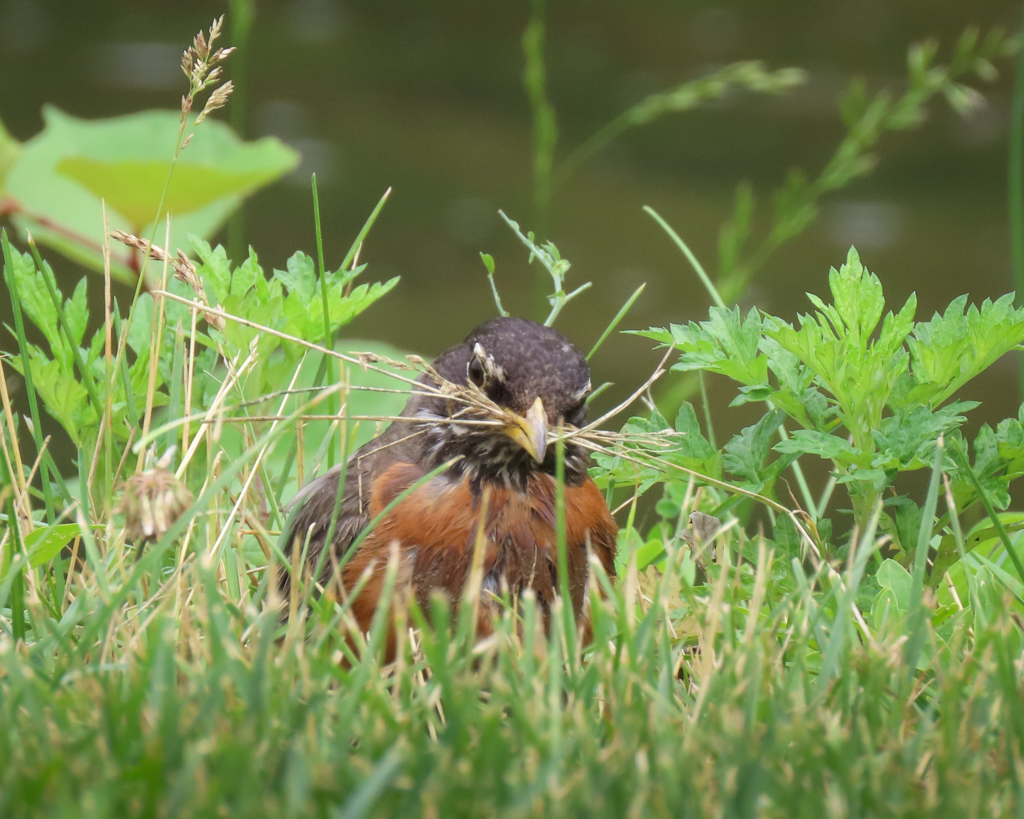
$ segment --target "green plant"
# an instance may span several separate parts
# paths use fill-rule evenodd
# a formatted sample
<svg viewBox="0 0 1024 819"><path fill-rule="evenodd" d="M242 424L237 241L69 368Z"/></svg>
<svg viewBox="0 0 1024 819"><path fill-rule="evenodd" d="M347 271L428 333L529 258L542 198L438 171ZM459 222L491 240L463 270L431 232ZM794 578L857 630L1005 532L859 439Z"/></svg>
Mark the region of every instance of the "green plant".
<svg viewBox="0 0 1024 819"><path fill-rule="evenodd" d="M637 333L680 352L674 371L697 370L727 376L739 384L739 394L732 405L764 401L767 409L761 420L734 436L719 452L701 432L693 406L685 402L674 425L682 440L639 475L646 483L669 474L669 466L682 466L722 481L727 472L745 490L776 499L779 478L804 455L827 460L832 478L816 498L798 471L804 509L828 554L831 524L825 517L836 483L846 488L852 507L853 537L867 530L880 502L886 504L878 525L891 540L891 554L908 567L914 563L923 511L901 488L900 476L932 465L938 450L943 450L941 469L949 476L951 497L959 513L968 513L977 503L1004 510L1009 503L1009 483L1024 473L1024 415L1001 422L995 430L983 425L973 444L974 462L966 460L968 448L959 429L977 402L951 399L972 379L1024 340L1024 312L1012 306L1012 295L968 307L966 295L954 300L943 314L916 323L914 294L898 312L886 314L881 282L865 268L852 248L845 264L829 274L832 305L809 293L815 311L799 317L797 327L752 308L744 317L738 308L712 307L709 320ZM941 547L933 586L957 555L951 536ZM660 415L648 420L634 419L633 427L651 433L668 426ZM948 516L932 520L926 545L949 529ZM1020 570L1014 550L1008 552Z"/></svg>
<svg viewBox="0 0 1024 819"><path fill-rule="evenodd" d="M217 20L206 37L201 32L181 65L189 83L180 112L148 111L106 119L82 120L48 106L43 108L44 130L23 144L17 143L0 124L0 216L9 216L19 233L28 230L37 241L98 272L104 271L104 212L111 227L142 236L164 238L164 219L172 215L169 246L187 246L189 234L210 238L245 198L297 166L299 155L274 137L243 143L227 125L212 120L196 128L205 118L224 105L233 88L231 82L221 83L221 63L233 49L213 49L220 30L221 20ZM134 284L144 263L138 256L114 250L108 264L113 278ZM214 87L197 115L191 110L201 94Z"/></svg>

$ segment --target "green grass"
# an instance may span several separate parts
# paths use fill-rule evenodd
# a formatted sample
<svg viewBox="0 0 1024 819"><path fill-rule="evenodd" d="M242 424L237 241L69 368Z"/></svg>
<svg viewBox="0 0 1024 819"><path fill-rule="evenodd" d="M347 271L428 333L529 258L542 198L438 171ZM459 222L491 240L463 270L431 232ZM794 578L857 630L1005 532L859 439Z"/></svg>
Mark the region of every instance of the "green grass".
<svg viewBox="0 0 1024 819"><path fill-rule="evenodd" d="M1021 635L994 583L981 584L971 609L991 612L991 619L961 617L942 634L925 621L922 660L908 667L901 634L865 632L835 609L839 598L762 548L756 565L714 567L709 587L694 591L675 570L623 577L607 600L594 597L598 638L585 657L566 656L562 639L545 640L532 605L525 608L522 640L508 617L493 640L475 648L467 626L421 630L392 671L384 675L370 651L358 655L350 669L340 665L338 631L315 606L308 622L281 633L276 607L230 595L221 563L208 567L200 557L165 579L166 590L110 609L92 582L81 581L67 610L55 617L29 593L33 639L16 645L6 632L0 644L0 809L4 815L162 815L515 816L738 815L799 816L1009 815L1017 806L1024 722L1020 687ZM771 591L782 575L793 581L792 592ZM857 583L850 569L840 576L850 590Z"/></svg>

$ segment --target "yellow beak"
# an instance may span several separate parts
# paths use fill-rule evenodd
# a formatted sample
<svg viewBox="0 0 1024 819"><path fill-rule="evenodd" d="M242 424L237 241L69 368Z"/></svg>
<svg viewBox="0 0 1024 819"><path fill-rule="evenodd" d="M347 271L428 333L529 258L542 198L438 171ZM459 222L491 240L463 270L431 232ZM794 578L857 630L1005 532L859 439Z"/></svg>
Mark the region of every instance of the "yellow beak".
<svg viewBox="0 0 1024 819"><path fill-rule="evenodd" d="M524 449L539 463L544 462L547 446L547 422L545 408L539 396L528 411L525 418L512 413L508 413L513 423L504 428L504 432L515 441Z"/></svg>

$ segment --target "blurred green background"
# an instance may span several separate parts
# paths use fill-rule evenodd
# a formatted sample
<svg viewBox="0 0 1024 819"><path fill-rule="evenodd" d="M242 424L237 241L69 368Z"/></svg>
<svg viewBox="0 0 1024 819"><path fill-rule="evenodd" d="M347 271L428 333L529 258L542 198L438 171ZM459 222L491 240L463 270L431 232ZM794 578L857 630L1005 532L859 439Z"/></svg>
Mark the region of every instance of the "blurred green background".
<svg viewBox="0 0 1024 819"><path fill-rule="evenodd" d="M318 174L327 266L336 266L386 187L395 190L363 249L367 281L403 276L395 291L342 332L351 338L379 339L432 356L496 313L479 252L493 254L504 305L514 313L541 318L525 250L496 214L499 207L525 228L533 227L531 114L523 87L521 38L531 11L527 0L499 4L465 0L282 0L258 3L249 46L229 59L228 74L244 68L244 109L244 137L276 135L303 153L301 168L244 204L244 234L266 267L281 267L294 249L315 250L309 176ZM740 59L763 59L769 68L800 66L810 79L783 98L744 94L628 132L587 164L555 194L548 236L573 264L569 287L591 280L594 287L563 311L557 326L587 351L623 302L642 281L648 288L621 326L635 328L706 318L709 299L684 259L641 207L649 204L673 225L707 266L714 267L719 225L730 216L736 183L749 179L758 195L764 228L768 194L794 165L816 175L844 133L836 103L853 75L865 75L869 88L904 88L907 45L931 35L942 39L941 61L966 25L1017 27L1021 4L992 0L723 2L550 0L547 7L548 92L559 119L559 157L641 98ZM883 137L877 171L823 202L820 218L806 233L774 255L740 302L791 319L809 306L804 291L827 294L827 274L855 243L866 266L880 276L892 307L916 290L921 319L966 291L976 301L1012 290L1006 203L1006 163L1012 65L1003 61L999 83L980 86L989 104L966 120L937 99L923 128ZM228 10L227 3L0 0L0 117L17 139L26 140L42 128L41 107L47 102L79 117L103 117L150 108L175 109L185 88L179 57L196 32ZM594 383L615 382L599 403L606 407L640 383L658 358L646 340L616 335L593 361ZM985 402L968 427L1017 413L1017 363L1007 358L964 392ZM82 271L45 250L67 293ZM735 394L726 383L711 383L713 406L723 408ZM743 410L722 410L724 429L738 428L748 419ZM89 298L99 306L102 287L94 278Z"/></svg>

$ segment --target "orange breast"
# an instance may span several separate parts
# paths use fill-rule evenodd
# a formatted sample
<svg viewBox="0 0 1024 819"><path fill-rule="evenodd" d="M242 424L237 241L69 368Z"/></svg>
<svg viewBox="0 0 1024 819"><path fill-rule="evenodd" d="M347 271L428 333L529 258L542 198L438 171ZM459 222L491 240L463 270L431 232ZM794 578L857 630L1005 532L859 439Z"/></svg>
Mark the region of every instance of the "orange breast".
<svg viewBox="0 0 1024 819"><path fill-rule="evenodd" d="M558 592L555 496L555 480L550 476L538 473L531 477L526 493L506 488L493 488L485 493L474 493L468 480L438 476L413 491L379 522L341 573L344 587L350 591L369 566L369 578L352 607L361 629L367 630L379 599L391 544L398 544L400 581L410 584L425 611L431 591L441 589L457 604L471 568L481 514L485 509L484 582L494 591L506 583L513 596L531 587L546 610ZM592 549L609 575L613 573L617 528L599 490L589 478L582 485L565 487L565 521L570 593L577 619L585 619L584 603L587 581L587 552ZM395 464L375 482L369 510L371 518L379 514L392 500L423 476L423 471L414 464ZM489 632L489 615L479 628L485 633Z"/></svg>

